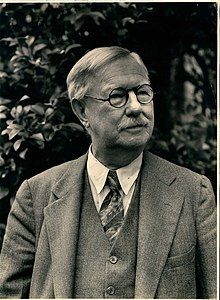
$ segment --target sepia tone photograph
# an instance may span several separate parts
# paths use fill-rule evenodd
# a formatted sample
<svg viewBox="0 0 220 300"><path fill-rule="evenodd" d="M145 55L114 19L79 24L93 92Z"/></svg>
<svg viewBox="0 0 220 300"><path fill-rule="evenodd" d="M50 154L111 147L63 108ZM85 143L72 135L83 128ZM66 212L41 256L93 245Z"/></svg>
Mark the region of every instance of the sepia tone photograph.
<svg viewBox="0 0 220 300"><path fill-rule="evenodd" d="M219 293L217 286L217 232L216 227L217 165L217 19L219 6L216 2L147 2L49 1L16 3L0 1L0 249L0 299L14 298L131 299L216 299Z"/></svg>

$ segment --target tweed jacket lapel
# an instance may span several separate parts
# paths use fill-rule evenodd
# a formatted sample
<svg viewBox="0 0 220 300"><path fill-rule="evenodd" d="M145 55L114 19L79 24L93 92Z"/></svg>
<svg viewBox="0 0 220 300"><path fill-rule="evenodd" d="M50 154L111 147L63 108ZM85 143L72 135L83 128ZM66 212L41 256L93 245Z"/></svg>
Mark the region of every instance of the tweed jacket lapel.
<svg viewBox="0 0 220 300"><path fill-rule="evenodd" d="M175 183L176 175L170 166L169 170L162 160L148 152L147 151L144 159L142 168L140 198L139 221L138 249L137 254L136 278L135 291L135 298L154 298L161 273L165 264L171 246L182 205L184 197L177 192Z"/></svg>
<svg viewBox="0 0 220 300"><path fill-rule="evenodd" d="M52 191L51 202L45 209L45 221L48 234L52 260L52 268L54 287L54 293L56 298L71 298L73 294L74 273L75 265L76 248L78 236L78 232L80 212L82 196L82 192L84 172L87 156L85 155L78 160L73 161L69 169L65 172L61 178L55 185Z"/></svg>

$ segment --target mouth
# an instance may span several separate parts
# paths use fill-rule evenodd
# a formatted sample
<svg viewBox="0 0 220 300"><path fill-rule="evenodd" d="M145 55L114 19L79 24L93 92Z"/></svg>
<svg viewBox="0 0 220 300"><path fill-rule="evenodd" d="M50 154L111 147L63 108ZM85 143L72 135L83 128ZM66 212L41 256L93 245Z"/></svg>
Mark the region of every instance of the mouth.
<svg viewBox="0 0 220 300"><path fill-rule="evenodd" d="M136 125L131 125L126 128L142 127L145 127L145 125L141 124L134 124Z"/></svg>
<svg viewBox="0 0 220 300"><path fill-rule="evenodd" d="M134 125L128 126L122 129L125 130L136 130L146 128L146 125L138 124L136 125Z"/></svg>

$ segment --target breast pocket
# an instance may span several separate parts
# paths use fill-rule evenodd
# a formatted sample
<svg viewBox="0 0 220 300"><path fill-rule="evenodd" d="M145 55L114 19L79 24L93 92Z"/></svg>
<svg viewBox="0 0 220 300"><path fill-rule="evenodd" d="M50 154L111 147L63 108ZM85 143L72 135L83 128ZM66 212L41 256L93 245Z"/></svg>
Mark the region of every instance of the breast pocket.
<svg viewBox="0 0 220 300"><path fill-rule="evenodd" d="M195 259L195 246L193 246L188 252L182 253L184 254L168 257L168 258L166 262L164 270L167 270L183 266L187 264L192 264L192 263Z"/></svg>

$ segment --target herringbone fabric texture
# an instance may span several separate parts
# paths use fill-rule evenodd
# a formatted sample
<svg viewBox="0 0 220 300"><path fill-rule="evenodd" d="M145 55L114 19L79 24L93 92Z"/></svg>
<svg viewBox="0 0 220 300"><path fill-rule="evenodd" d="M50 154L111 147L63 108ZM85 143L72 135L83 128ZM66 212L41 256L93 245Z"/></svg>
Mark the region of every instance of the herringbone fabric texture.
<svg viewBox="0 0 220 300"><path fill-rule="evenodd" d="M124 210L123 205L122 196L120 193L121 188L116 172L110 170L107 177L106 184L110 189L110 190L103 202L99 213L104 230L109 240L112 246L119 232L124 220Z"/></svg>

